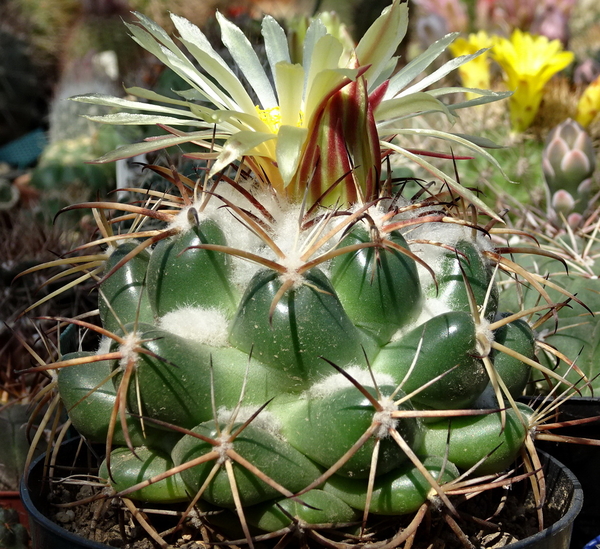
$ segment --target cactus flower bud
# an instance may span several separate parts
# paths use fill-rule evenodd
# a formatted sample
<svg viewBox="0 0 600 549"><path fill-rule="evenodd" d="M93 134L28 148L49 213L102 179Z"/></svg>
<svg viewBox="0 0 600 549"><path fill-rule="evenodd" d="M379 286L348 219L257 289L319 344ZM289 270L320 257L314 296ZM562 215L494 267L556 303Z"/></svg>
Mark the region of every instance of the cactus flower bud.
<svg viewBox="0 0 600 549"><path fill-rule="evenodd" d="M554 211L564 213L562 214L566 215L570 214L573 210L575 206L575 200L571 194L563 189L559 189L552 197L552 207Z"/></svg>
<svg viewBox="0 0 600 549"><path fill-rule="evenodd" d="M577 201L577 210L585 209L590 186L588 180L595 170L595 157L592 142L590 137L580 124L569 118L554 128L547 137L542 157L542 169L551 193L556 193L560 190L564 190ZM552 202L560 202L561 207L565 205L564 200L557 200L556 195Z"/></svg>
<svg viewBox="0 0 600 549"><path fill-rule="evenodd" d="M575 229L581 225L582 224L583 216L580 214L575 212L570 214L567 218L567 222L569 226L573 229Z"/></svg>

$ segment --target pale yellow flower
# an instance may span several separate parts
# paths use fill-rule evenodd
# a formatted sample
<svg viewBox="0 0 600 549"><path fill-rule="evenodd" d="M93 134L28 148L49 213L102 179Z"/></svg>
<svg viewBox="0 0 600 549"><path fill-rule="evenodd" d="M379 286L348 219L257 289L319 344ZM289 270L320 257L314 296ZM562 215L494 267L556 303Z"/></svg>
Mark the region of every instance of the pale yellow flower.
<svg viewBox="0 0 600 549"><path fill-rule="evenodd" d="M578 103L576 117L576 121L584 127L587 127L596 117L600 111L600 77L598 77L585 89Z"/></svg>
<svg viewBox="0 0 600 549"><path fill-rule="evenodd" d="M462 83L465 88L479 89L488 89L490 86L490 76L488 51L484 51L480 55L461 66L458 70ZM448 47L454 57L465 55L474 54L481 50L490 49L493 43L492 39L484 30L477 33L472 33L466 38L459 38ZM467 98L470 99L478 95L472 92L467 92Z"/></svg>
<svg viewBox="0 0 600 549"><path fill-rule="evenodd" d="M550 41L546 37L533 35L516 29L509 39L501 37L494 37L493 58L497 61L504 71L506 84L509 90L514 91L509 101L511 124L514 131L521 132L527 129L531 124L538 110L543 94L543 89L552 76L567 67L574 60L574 54L569 51L563 51L561 42L557 40Z"/></svg>
<svg viewBox="0 0 600 549"><path fill-rule="evenodd" d="M186 152L186 157L210 162L209 177L242 158L265 185L287 200L327 206L365 202L379 197L382 156L392 152L410 159L489 215L496 216L485 203L446 172L430 163L427 156L405 147L411 138L434 137L481 154L501 170L496 160L469 136L450 133L437 127L413 127L410 118L438 113L452 123L461 109L495 101L507 95L480 89L472 101L441 101L462 89L441 87L425 91L455 69L477 57L478 53L460 56L445 63L423 77L423 73L457 37L454 33L443 37L398 71L396 52L408 28L408 4L402 0L393 0L364 34L356 46L351 47L338 25L326 13L314 18L303 33L301 59L296 60L284 29L270 15L263 18L261 29L266 60L261 57L239 27L217 13L222 43L234 62L229 65L199 28L180 16L171 16L179 35L177 43L153 21L137 13L138 24L127 24L134 39L182 78L187 85L172 98L138 87L127 89L128 98L89 94L73 97L76 101L116 108L118 112L88 118L102 123L121 125L160 125L167 134L115 149L95 161L105 163L187 143L197 146L199 152Z"/></svg>

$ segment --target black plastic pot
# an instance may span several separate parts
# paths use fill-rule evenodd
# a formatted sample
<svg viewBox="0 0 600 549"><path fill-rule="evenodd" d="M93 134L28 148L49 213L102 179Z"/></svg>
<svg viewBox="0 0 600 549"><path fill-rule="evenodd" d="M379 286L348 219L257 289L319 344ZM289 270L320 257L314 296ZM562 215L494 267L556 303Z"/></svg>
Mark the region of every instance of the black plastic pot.
<svg viewBox="0 0 600 549"><path fill-rule="evenodd" d="M558 442L544 442L536 443L540 449L555 457L575 474L581 482L584 495L584 504L581 512L575 520L573 531L572 545L573 549L581 549L591 540L600 536L600 446L591 446ZM561 404L558 421L568 421L589 418L600 416L600 398L583 397L572 398ZM590 438L600 440L600 422L595 422L554 430L556 434L573 437Z"/></svg>
<svg viewBox="0 0 600 549"><path fill-rule="evenodd" d="M505 546L511 549L569 549L574 521L581 509L583 501L581 485L574 475L555 458L546 454L540 454L545 468L547 487L547 506L559 512L562 518L546 529L524 540ZM30 531L32 539L32 549L109 549L109 546L77 536L65 530L48 518L49 505L46 498L48 491L44 478L44 455L36 460L23 478L21 485L21 497L24 505L29 514ZM91 457L84 451L75 460L73 456L79 445L78 438L64 443L60 450L58 462L68 463L71 471L73 464L83 470Z"/></svg>
<svg viewBox="0 0 600 549"><path fill-rule="evenodd" d="M66 530L48 518L50 511L50 505L47 498L49 490L44 469L45 463L45 453L34 461L29 469L22 478L20 489L22 503L29 514L29 530L32 542L31 549L109 549L107 545L86 539ZM60 448L58 454L57 464L63 464L68 470L57 468L55 474L60 476L80 472L87 472L96 465L94 458L84 445L80 450L80 438L75 438L64 443Z"/></svg>

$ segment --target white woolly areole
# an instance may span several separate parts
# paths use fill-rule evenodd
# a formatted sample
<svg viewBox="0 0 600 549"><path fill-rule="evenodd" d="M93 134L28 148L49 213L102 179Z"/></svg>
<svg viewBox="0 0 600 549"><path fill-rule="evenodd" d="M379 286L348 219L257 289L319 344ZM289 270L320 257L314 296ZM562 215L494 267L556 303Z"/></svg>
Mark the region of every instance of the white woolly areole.
<svg viewBox="0 0 600 549"><path fill-rule="evenodd" d="M158 327L175 335L201 343L217 347L223 347L228 345L227 341L229 328L227 316L224 312L216 308L206 308L190 306L186 306L179 309L169 312L159 319L158 323Z"/></svg>
<svg viewBox="0 0 600 549"><path fill-rule="evenodd" d="M484 318L480 318L479 322L476 325L475 333L477 342L477 351L480 355L484 356L488 355L491 349L491 345L494 340L494 336L493 332L490 328L490 322Z"/></svg>
<svg viewBox="0 0 600 549"><path fill-rule="evenodd" d="M181 210L173 219L168 225L167 230L172 230L174 229L181 233L185 233L191 229L192 225L190 218L191 213L190 212L191 208L192 207L188 206L181 209ZM199 220L206 216L203 215L205 214L201 214L196 211Z"/></svg>
<svg viewBox="0 0 600 549"><path fill-rule="evenodd" d="M220 443L212 448L219 454L219 458L217 459L217 463L221 464L228 460L227 452L231 449L233 449L233 443L229 441L229 433L222 433L216 440Z"/></svg>
<svg viewBox="0 0 600 549"><path fill-rule="evenodd" d="M342 389L354 386L342 373L334 373L321 381L313 385L307 392L308 398L325 398L333 394ZM361 385L365 387L373 387L373 376L378 386L389 385L395 386L395 383L390 375L382 373L374 373L372 378L371 373L363 367L356 365L352 365L343 369Z"/></svg>
<svg viewBox="0 0 600 549"><path fill-rule="evenodd" d="M96 352L97 355L106 354L110 352L110 348L113 341L111 338L106 337L102 337L99 344L98 348Z"/></svg>
<svg viewBox="0 0 600 549"><path fill-rule="evenodd" d="M381 439L389 436L390 430L394 430L397 426L398 420L392 417L391 413L399 410L397 405L391 398L385 397L378 402L383 408L383 410L376 412L373 417L373 421L381 423L378 428L374 433L374 436Z"/></svg>
<svg viewBox="0 0 600 549"><path fill-rule="evenodd" d="M120 370L125 370L130 363L137 367L138 357L138 352L135 350L140 347L141 340L136 333L131 333L124 337L124 342L120 345L119 350L122 356L119 363Z"/></svg>
<svg viewBox="0 0 600 549"><path fill-rule="evenodd" d="M282 438L280 430L281 425L279 421L270 411L263 409L252 421L252 425L277 437ZM236 423L244 423L257 411L258 407L254 406L241 406L237 412L235 418ZM222 407L217 410L217 422L226 424L230 423L234 412L233 410Z"/></svg>

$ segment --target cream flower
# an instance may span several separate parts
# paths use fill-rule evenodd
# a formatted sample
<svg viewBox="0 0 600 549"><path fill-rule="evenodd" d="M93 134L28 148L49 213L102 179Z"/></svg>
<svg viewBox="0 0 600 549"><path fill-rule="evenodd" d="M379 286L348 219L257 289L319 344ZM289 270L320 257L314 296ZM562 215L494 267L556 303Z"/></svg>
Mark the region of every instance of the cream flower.
<svg viewBox="0 0 600 549"><path fill-rule="evenodd" d="M315 200L334 185L335 191L328 194L328 203L368 200L378 196L381 149L389 149L414 161L482 209L494 215L475 195L460 185L453 177L430 164L424 155L412 152L397 141L413 135L431 136L467 147L497 164L477 143L481 141L435 129L409 127L406 120L427 113L440 113L452 122L459 109L500 99L505 95L482 90L474 100L446 105L439 99L448 94L462 92L462 88L442 88L426 91L430 86L480 53L466 55L453 59L423 78L423 73L457 36L447 35L394 74L397 61L395 54L408 29L408 5L400 0L393 0L367 31L355 48L349 51L347 44L331 34L321 18L315 18L306 30L302 52L302 63L292 63L287 37L282 27L269 15L261 22L267 63L262 61L241 30L221 15L217 15L223 41L236 67L230 67L212 46L200 29L184 18L171 15L181 41L195 62L155 22L137 13L139 24L127 25L134 39L182 78L190 88L179 92L181 99L173 99L142 88L131 88L126 91L139 99L125 99L94 94L74 97L78 101L130 110L89 119L114 124L161 125L168 135L120 148L103 156L98 162L107 162L185 143L192 143L211 152L192 153L187 156L214 160L210 173L215 173L242 157L277 193L296 201L303 200L307 189ZM394 142L386 136L396 136Z"/></svg>

